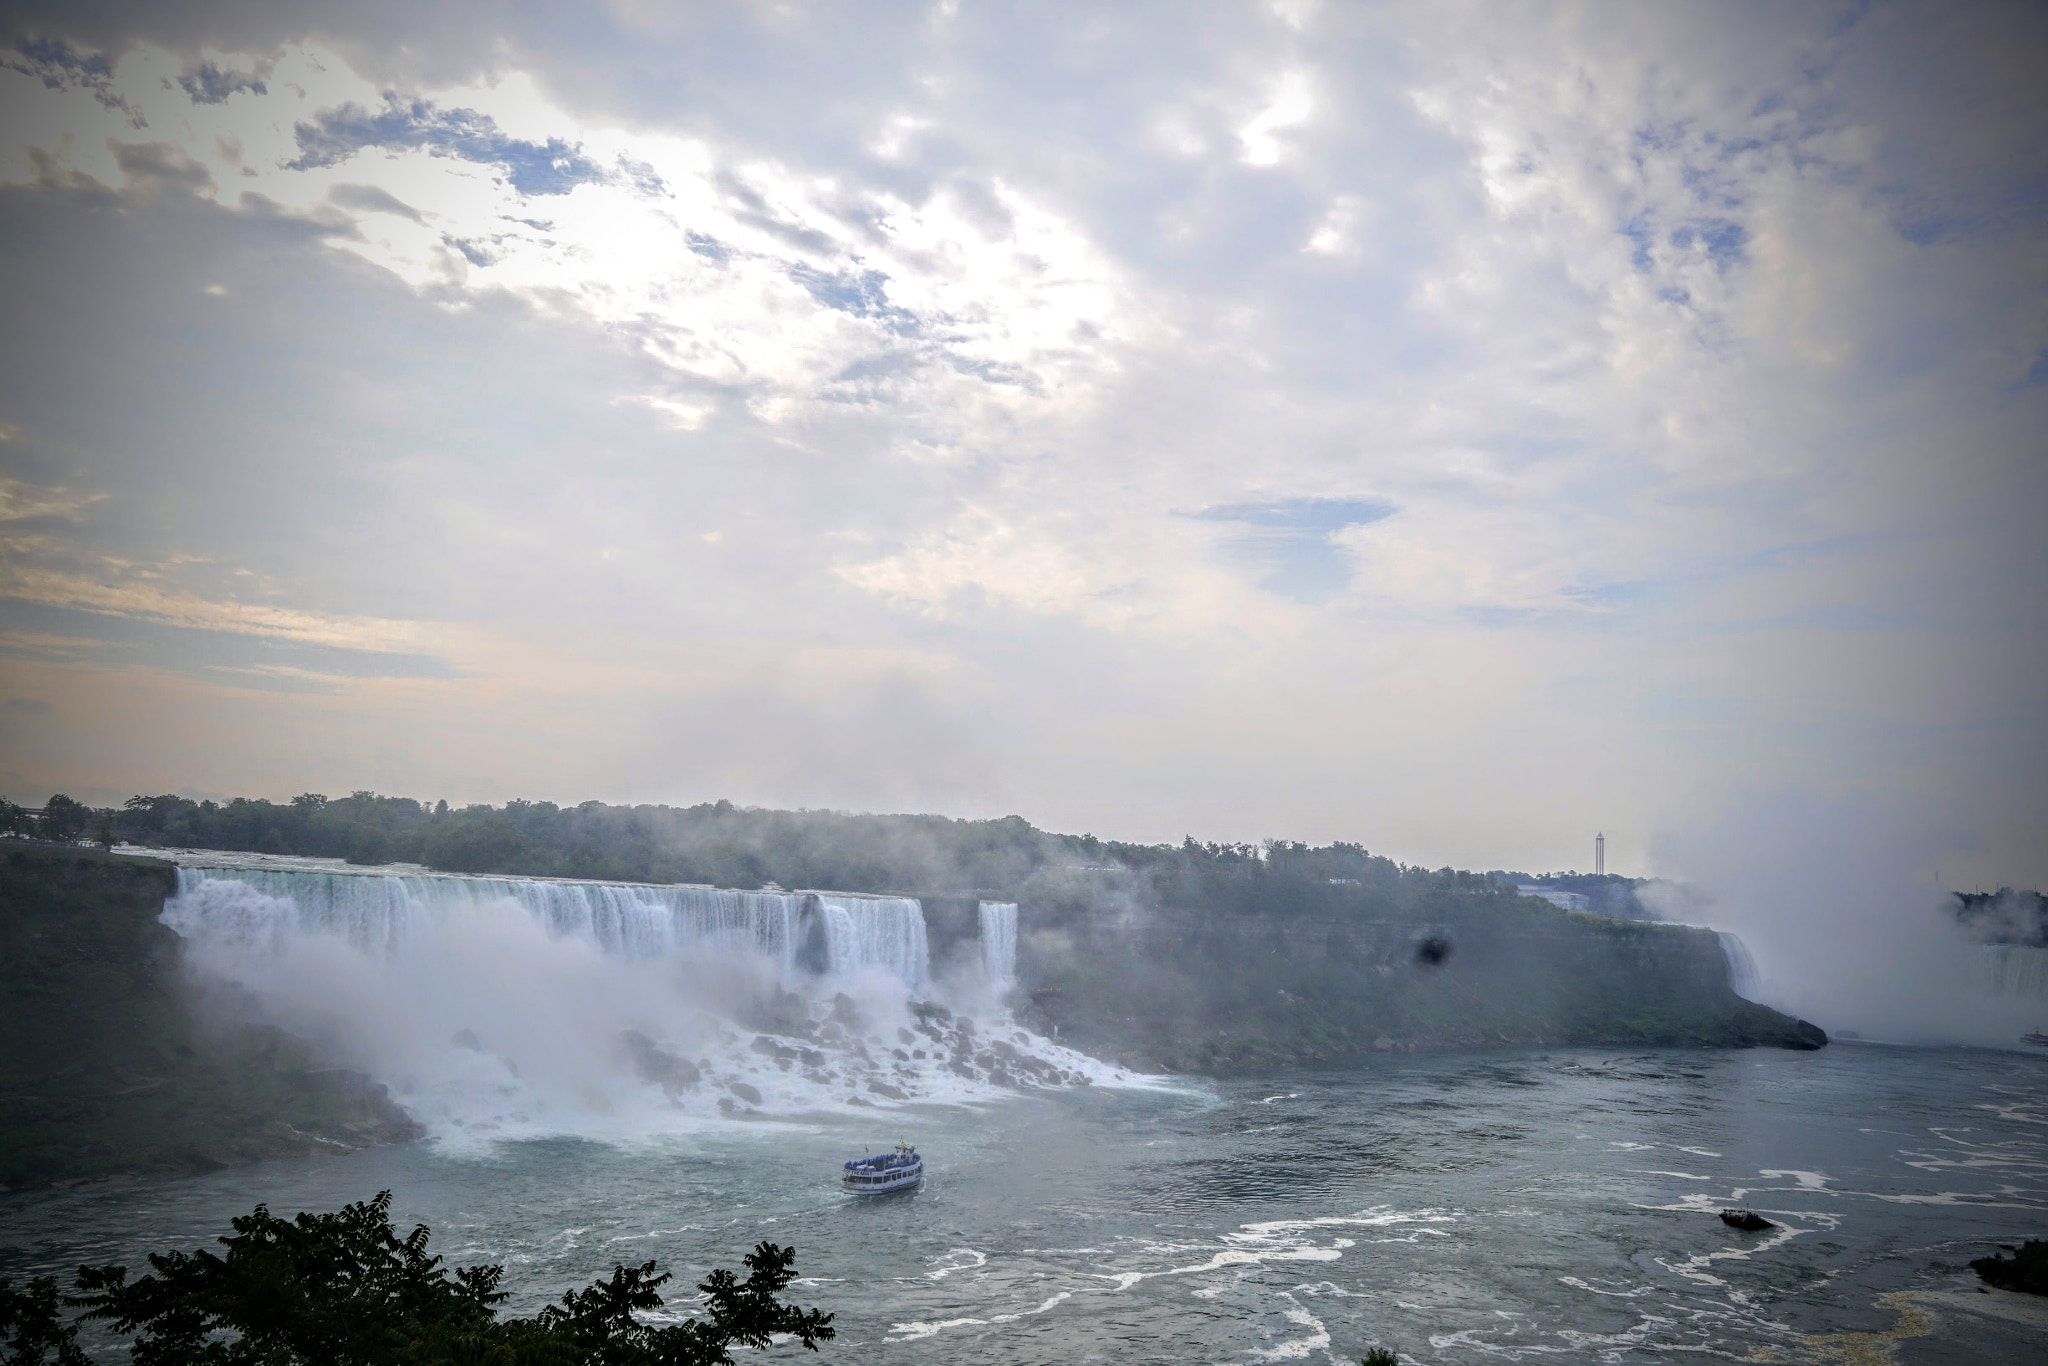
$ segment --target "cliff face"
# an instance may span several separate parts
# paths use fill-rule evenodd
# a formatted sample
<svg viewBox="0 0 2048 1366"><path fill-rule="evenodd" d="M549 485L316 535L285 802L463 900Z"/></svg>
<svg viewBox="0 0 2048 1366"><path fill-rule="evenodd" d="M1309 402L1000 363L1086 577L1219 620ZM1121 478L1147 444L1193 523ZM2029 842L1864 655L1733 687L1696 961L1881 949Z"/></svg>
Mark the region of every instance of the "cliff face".
<svg viewBox="0 0 2048 1366"><path fill-rule="evenodd" d="M1020 928L1019 984L1037 1021L1076 1046L1104 1051L1134 1065L1217 1073L1399 1049L1515 1044L1821 1048L1824 1031L1735 995L1718 937L1706 929L1576 915L1512 896L1442 896L1402 914L1310 915L1135 910L1113 915L1077 915L1071 905L1024 904Z"/></svg>
<svg viewBox="0 0 2048 1366"><path fill-rule="evenodd" d="M0 844L0 1184L16 1187L134 1172L186 1172L275 1157L328 1152L411 1137L418 1131L381 1089L357 1073L321 1065L301 1041L272 1028L207 1022L180 969L180 940L157 920L176 883L169 864L74 850Z"/></svg>

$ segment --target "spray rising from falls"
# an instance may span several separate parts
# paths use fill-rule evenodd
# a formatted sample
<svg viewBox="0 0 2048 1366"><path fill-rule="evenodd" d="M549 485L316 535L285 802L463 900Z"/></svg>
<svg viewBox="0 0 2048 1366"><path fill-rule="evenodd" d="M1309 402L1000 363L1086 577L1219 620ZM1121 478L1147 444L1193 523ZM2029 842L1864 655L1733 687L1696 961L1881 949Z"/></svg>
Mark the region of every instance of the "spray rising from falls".
<svg viewBox="0 0 2048 1366"><path fill-rule="evenodd" d="M1021 1030L998 1003L1015 974L1015 905L983 903L982 973L942 987L952 1004L935 999L923 908L912 898L246 867L185 867L162 919L188 941L188 958L209 980L233 983L241 1005L319 1042L382 1082L433 1135L451 1143L554 1134L631 1138L756 1114L799 1116L902 1103L985 1099L1022 1089L1120 1080L1117 1070ZM971 1001L981 1022L954 1011Z"/></svg>

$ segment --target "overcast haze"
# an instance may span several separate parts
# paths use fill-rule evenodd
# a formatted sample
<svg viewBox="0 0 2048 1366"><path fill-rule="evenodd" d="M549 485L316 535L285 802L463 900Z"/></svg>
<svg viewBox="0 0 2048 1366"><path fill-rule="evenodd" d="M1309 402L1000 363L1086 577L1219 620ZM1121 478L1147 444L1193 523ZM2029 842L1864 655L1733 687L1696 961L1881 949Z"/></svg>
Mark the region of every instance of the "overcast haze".
<svg viewBox="0 0 2048 1366"><path fill-rule="evenodd" d="M0 288L3 292L0 788L13 798L379 790L434 800L704 801L1000 815L1117 838L1341 838L1427 865L1584 869L1604 828L1611 870L1701 875L1758 829L1812 817L1844 860L1881 840L1886 866L1922 888L2048 881L2044 510L2048 510L2048 20L2038 6L1742 5L663 6L624 0L573 14L503 5L167 5L13 10L0 37Z"/></svg>

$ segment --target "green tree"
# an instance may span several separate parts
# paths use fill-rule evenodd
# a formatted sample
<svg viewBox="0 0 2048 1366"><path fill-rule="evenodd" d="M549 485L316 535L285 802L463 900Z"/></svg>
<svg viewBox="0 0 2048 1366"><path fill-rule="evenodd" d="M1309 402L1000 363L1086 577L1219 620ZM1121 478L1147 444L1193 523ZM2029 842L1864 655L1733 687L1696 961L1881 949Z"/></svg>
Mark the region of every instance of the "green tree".
<svg viewBox="0 0 2048 1366"><path fill-rule="evenodd" d="M0 835L16 835L31 836L35 833L34 820L26 809L5 798L0 798Z"/></svg>
<svg viewBox="0 0 2048 1366"><path fill-rule="evenodd" d="M59 793L51 796L45 804L40 824L40 832L45 839L63 843L75 842L85 833L92 814L91 809L67 795Z"/></svg>
<svg viewBox="0 0 2048 1366"><path fill-rule="evenodd" d="M10 1281L0 1280L0 1360L11 1366L85 1366L89 1360L76 1345L77 1325L63 1320L55 1277L30 1280L22 1291L17 1292Z"/></svg>
<svg viewBox="0 0 2048 1366"><path fill-rule="evenodd" d="M502 1266L448 1269L426 1250L430 1232L422 1225L401 1239L388 1220L390 1191L335 1213L274 1217L264 1205L233 1221L234 1235L219 1239L226 1252L150 1254L151 1273L131 1282L122 1266L80 1267L73 1303L132 1339L135 1366L667 1366L732 1366L730 1346L766 1346L774 1335L793 1336L809 1349L834 1336L830 1314L782 1303L778 1297L794 1277L794 1251L763 1242L744 1258L748 1277L717 1269L698 1287L705 1297L704 1317L656 1326L639 1317L663 1305L658 1289L671 1278L650 1263L616 1267L610 1278L569 1294L530 1319L498 1319ZM71 1341L30 1314L31 1347L56 1351ZM40 1366L43 1356L17 1356L24 1366ZM73 1366L60 1352L55 1366Z"/></svg>

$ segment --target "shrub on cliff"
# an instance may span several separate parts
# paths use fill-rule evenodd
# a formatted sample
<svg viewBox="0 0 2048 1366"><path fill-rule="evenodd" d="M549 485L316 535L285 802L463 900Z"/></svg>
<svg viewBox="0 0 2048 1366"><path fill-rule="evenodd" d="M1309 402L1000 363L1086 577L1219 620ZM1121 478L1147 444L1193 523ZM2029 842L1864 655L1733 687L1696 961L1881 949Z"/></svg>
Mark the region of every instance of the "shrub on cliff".
<svg viewBox="0 0 2048 1366"><path fill-rule="evenodd" d="M530 1366L732 1366L731 1346L766 1347L773 1336L790 1335L810 1349L833 1336L832 1315L783 1303L778 1296L794 1278L792 1250L763 1242L745 1257L746 1280L719 1268L698 1285L705 1298L703 1317L656 1325L639 1317L663 1305L655 1262L616 1267L610 1278L569 1294L531 1318L498 1319L500 1266L447 1269L426 1251L430 1232L422 1225L401 1239L388 1220L390 1191L335 1213L276 1218L263 1206L233 1221L234 1235L219 1239L226 1252L150 1254L152 1273L130 1282L123 1267L80 1268L73 1303L132 1339L137 1366L214 1362L224 1366L452 1366L456 1363ZM82 1366L78 1322L61 1319L54 1278L40 1278L21 1293L0 1282L0 1348L13 1366Z"/></svg>

